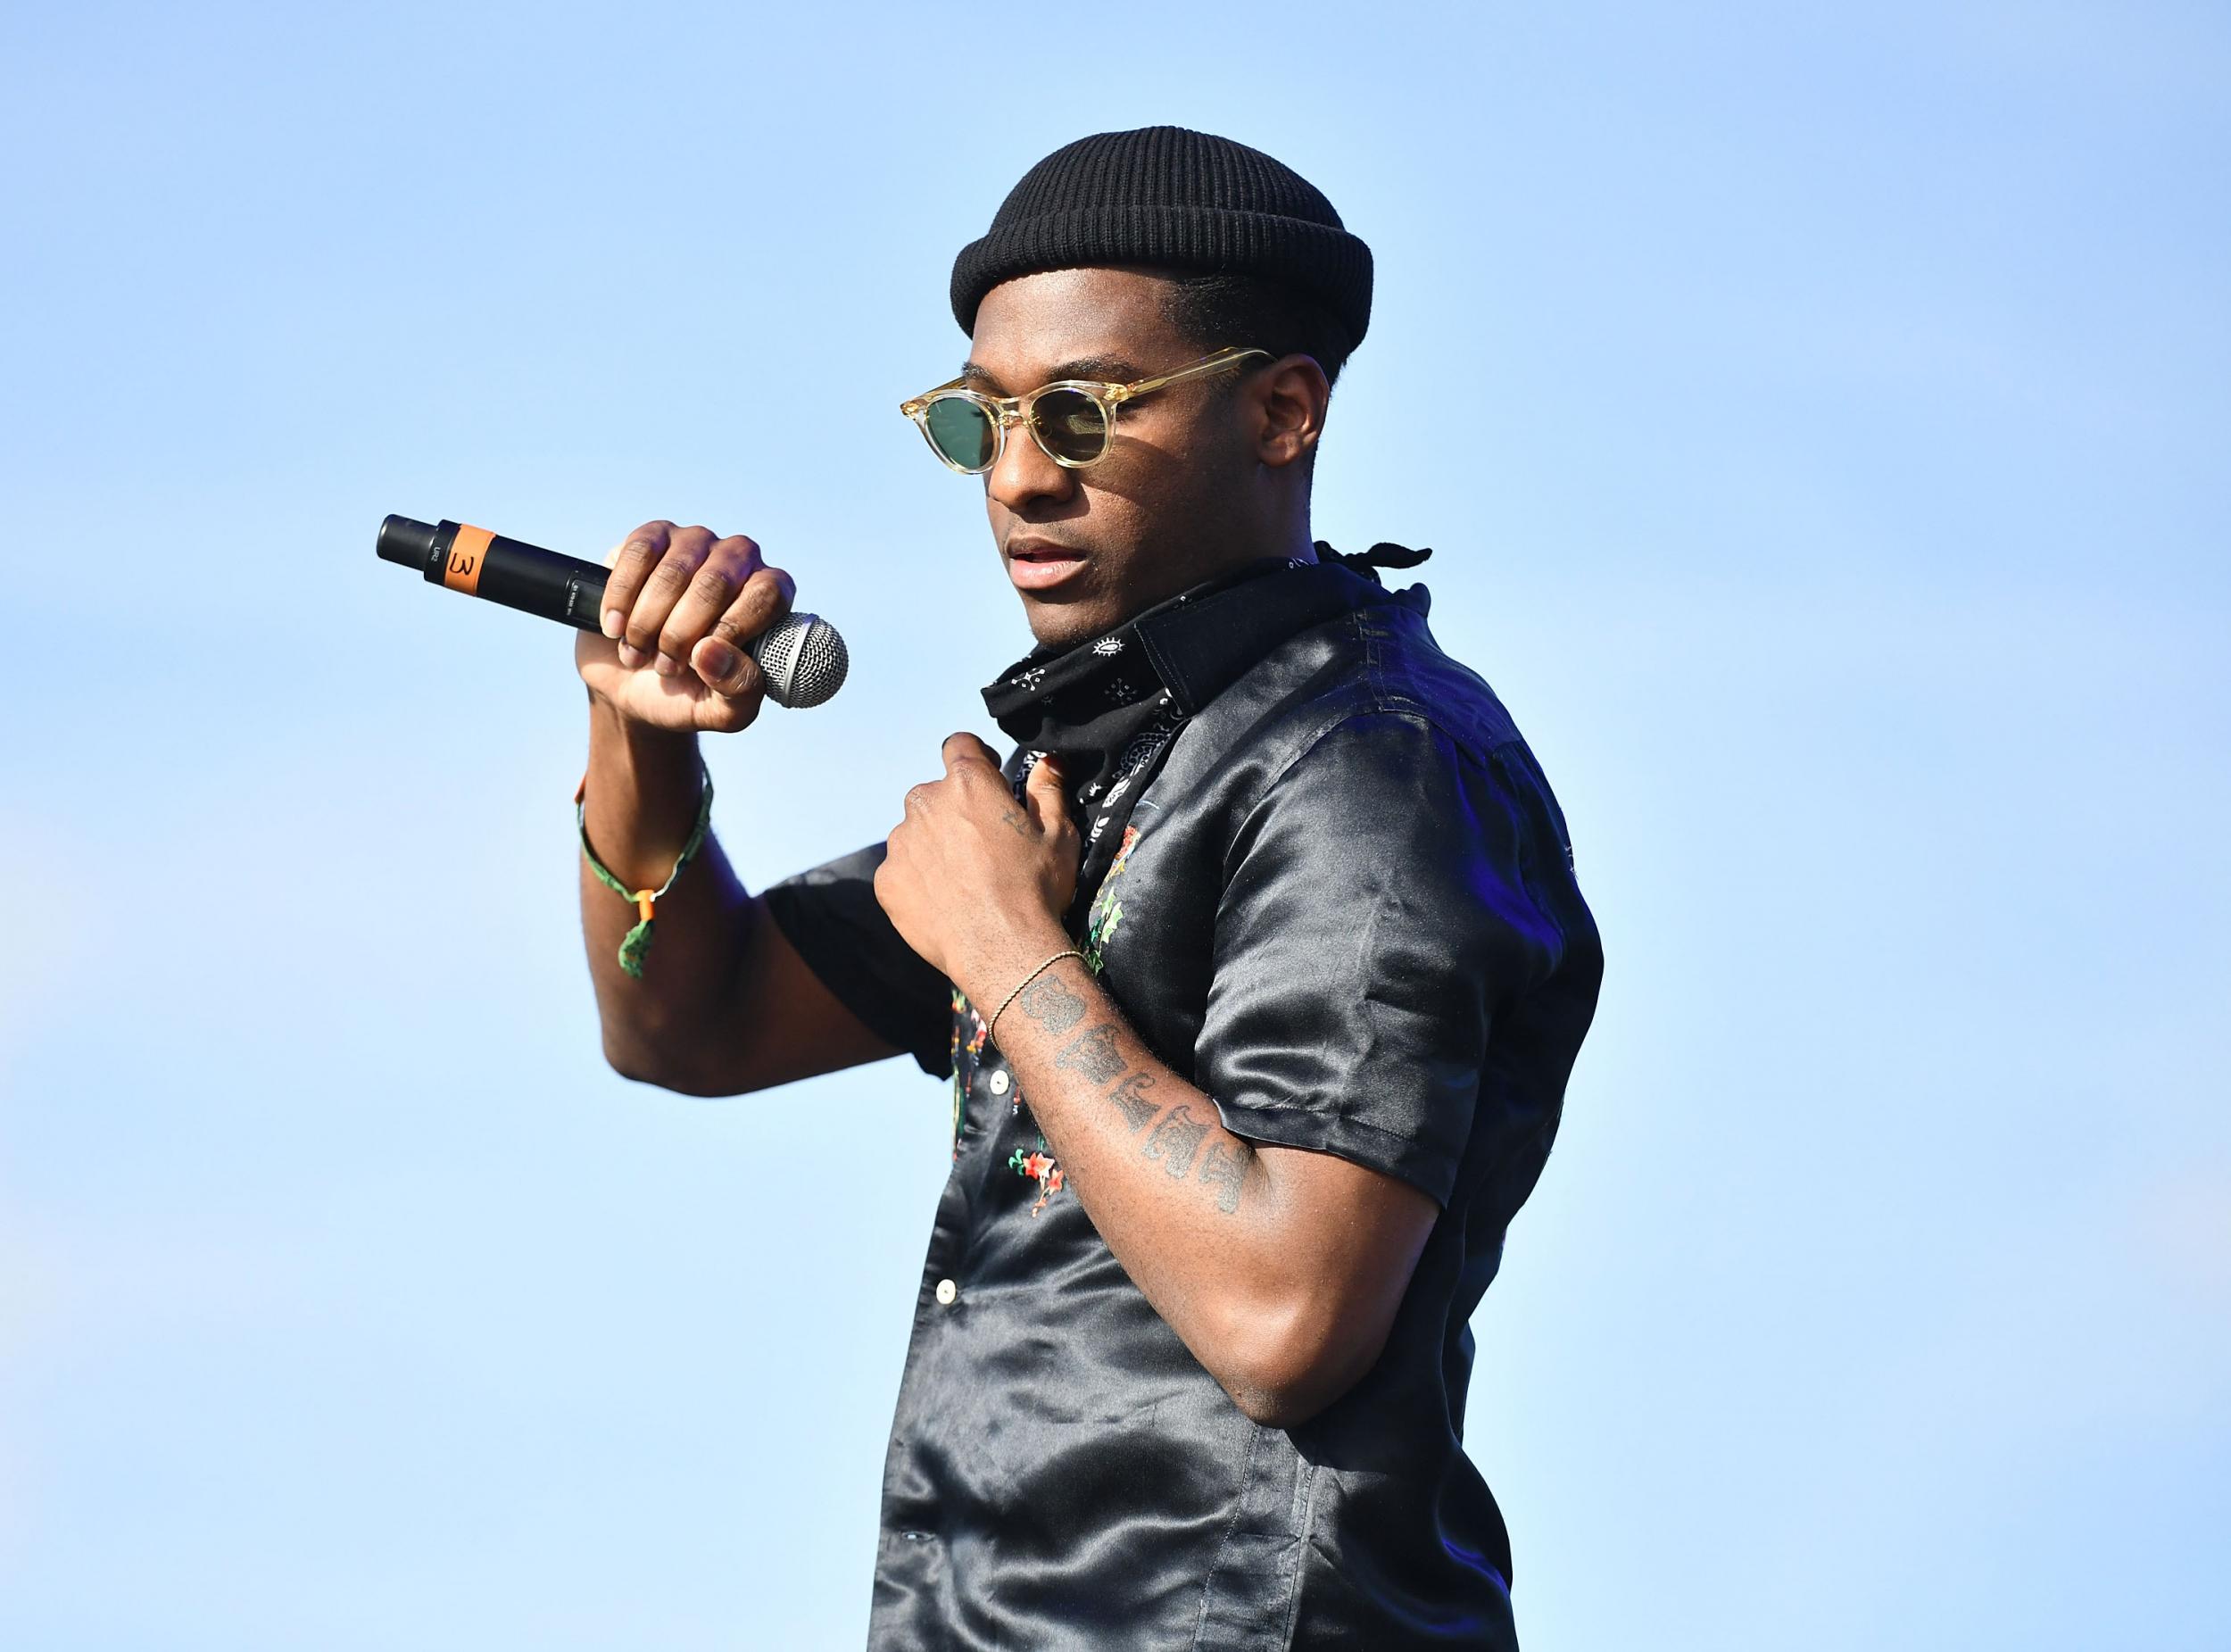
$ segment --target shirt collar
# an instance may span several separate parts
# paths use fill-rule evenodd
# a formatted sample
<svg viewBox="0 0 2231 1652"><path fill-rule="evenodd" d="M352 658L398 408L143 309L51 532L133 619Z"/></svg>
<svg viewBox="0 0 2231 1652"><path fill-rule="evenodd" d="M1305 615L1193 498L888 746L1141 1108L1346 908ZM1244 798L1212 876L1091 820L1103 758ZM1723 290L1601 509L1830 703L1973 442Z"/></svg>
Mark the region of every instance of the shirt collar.
<svg viewBox="0 0 2231 1652"><path fill-rule="evenodd" d="M1284 639L1315 624L1376 602L1398 602L1424 612L1431 595L1422 585L1390 594L1378 583L1375 566L1412 566L1422 555L1384 544L1359 555L1344 555L1319 541L1317 562L1275 557L1258 558L1168 599L1094 637L1063 649L1042 645L1016 662L983 691L987 709L1010 735L1022 740L1041 726L1049 699L1088 678L1107 675L1118 659L1130 668L1142 655L1179 716L1191 716ZM1399 551L1407 561L1384 556Z"/></svg>

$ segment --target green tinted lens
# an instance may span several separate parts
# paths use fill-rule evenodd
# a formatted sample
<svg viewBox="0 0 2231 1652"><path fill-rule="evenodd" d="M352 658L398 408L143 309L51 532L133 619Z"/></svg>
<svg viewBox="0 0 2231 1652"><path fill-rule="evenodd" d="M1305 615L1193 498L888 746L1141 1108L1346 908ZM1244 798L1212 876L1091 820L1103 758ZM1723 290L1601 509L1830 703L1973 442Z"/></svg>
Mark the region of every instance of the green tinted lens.
<svg viewBox="0 0 2231 1652"><path fill-rule="evenodd" d="M1083 392L1065 388L1047 391L1033 405L1033 420L1041 441L1054 456L1072 462L1087 463L1099 457L1107 445L1109 428L1099 404Z"/></svg>
<svg viewBox="0 0 2231 1652"><path fill-rule="evenodd" d="M979 471L991 465L995 442L993 420L981 406L963 397L941 397L930 405L925 415L926 430L938 452L950 462L970 471Z"/></svg>

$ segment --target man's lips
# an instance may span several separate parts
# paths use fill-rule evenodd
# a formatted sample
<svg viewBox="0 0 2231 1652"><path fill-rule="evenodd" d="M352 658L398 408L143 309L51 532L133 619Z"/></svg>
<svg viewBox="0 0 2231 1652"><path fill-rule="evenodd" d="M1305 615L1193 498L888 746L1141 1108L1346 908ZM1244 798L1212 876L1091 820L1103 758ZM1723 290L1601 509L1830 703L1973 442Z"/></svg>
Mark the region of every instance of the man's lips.
<svg viewBox="0 0 2231 1652"><path fill-rule="evenodd" d="M1073 548L1041 540L1025 539L1009 543L1005 551L1012 583L1020 589L1040 589L1059 584L1084 566L1086 559L1083 553Z"/></svg>

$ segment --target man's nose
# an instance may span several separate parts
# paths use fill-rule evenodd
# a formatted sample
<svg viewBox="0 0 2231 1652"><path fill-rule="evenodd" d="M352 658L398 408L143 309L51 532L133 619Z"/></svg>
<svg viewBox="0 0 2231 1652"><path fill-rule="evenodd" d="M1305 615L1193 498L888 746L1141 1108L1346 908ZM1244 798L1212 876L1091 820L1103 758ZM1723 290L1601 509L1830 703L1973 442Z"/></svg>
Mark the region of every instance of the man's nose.
<svg viewBox="0 0 2231 1652"><path fill-rule="evenodd" d="M999 457L987 475L987 490L991 496L1010 511L1019 511L1024 505L1039 498L1064 498L1075 486L1071 470L1055 462L1041 448L1029 428L1027 418L1017 418L1005 428Z"/></svg>

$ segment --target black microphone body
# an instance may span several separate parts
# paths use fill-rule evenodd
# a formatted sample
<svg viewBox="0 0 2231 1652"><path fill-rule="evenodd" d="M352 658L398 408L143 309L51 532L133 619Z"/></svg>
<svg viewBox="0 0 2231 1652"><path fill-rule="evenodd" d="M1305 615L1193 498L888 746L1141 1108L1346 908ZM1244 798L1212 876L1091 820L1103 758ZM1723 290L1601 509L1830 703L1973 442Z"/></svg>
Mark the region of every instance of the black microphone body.
<svg viewBox="0 0 2231 1652"><path fill-rule="evenodd" d="M445 519L435 526L392 513L380 524L376 547L379 559L421 570L425 581L601 635L602 601L610 570L603 566ZM802 707L820 703L841 687L849 662L842 636L816 615L792 613L744 645L765 676L767 696L780 705Z"/></svg>
<svg viewBox="0 0 2231 1652"><path fill-rule="evenodd" d="M601 600L610 570L602 566L446 519L434 526L391 513L383 520L376 549L380 559L421 570L427 581L591 631L601 631Z"/></svg>

